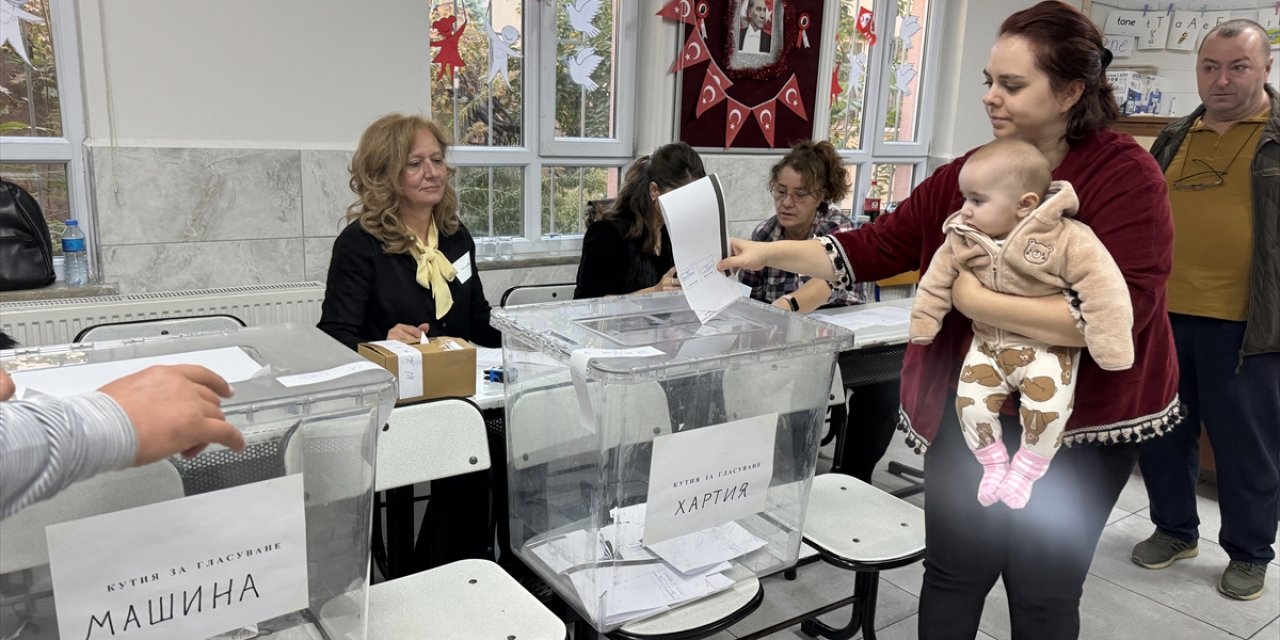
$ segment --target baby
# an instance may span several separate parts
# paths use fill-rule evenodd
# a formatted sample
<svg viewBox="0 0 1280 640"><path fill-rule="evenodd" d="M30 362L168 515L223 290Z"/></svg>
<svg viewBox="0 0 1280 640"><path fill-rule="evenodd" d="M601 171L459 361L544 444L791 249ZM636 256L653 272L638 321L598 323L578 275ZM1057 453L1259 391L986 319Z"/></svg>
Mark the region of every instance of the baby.
<svg viewBox="0 0 1280 640"><path fill-rule="evenodd" d="M958 178L964 206L944 222L946 237L920 282L911 315L910 338L914 344L930 345L951 307L951 288L961 269L971 272L985 288L1002 293L1035 297L1064 292L1078 299L1079 321L1090 356L1105 370L1124 370L1133 365L1132 310L1128 289L1118 266L1090 228L1071 217L1079 206L1073 187L1065 181L1052 182L1048 162L1035 146L1015 140L997 140L979 149L964 163ZM957 389L956 407L967 443L985 469L978 491L978 502L987 507L1000 500L1015 510L1026 506L1034 482L1045 474L1074 406L1074 392L1080 349L1045 344L1000 328L973 321L973 341L966 356ZM1018 390L1023 441L1011 463L1002 439L998 414L1007 396Z"/></svg>

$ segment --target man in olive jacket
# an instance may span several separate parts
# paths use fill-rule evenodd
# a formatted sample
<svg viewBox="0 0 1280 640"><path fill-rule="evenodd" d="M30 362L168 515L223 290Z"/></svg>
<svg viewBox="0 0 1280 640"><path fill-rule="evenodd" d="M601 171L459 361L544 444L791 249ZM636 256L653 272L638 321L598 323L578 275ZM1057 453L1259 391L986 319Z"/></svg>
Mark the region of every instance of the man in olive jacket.
<svg viewBox="0 0 1280 640"><path fill-rule="evenodd" d="M1268 562L1274 558L1280 495L1280 95L1266 83L1272 61L1263 27L1249 20L1233 20L1217 25L1206 37L1197 56L1197 83L1202 104L1194 113L1165 127L1151 149L1166 174L1176 231L1173 269L1168 285L1169 307L1180 367L1180 396L1190 407L1182 426L1143 445L1140 461L1156 533L1133 548L1132 561L1150 569L1163 569L1179 559L1197 556L1198 522L1195 497L1200 426L1203 422L1214 452L1222 526L1218 541L1231 559L1217 587L1225 597L1250 601L1262 595Z"/></svg>

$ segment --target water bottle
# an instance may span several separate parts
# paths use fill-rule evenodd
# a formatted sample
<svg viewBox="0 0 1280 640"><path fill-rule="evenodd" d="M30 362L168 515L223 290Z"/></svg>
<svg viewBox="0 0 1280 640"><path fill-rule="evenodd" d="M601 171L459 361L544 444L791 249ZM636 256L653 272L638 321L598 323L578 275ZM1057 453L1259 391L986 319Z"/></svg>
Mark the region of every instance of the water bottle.
<svg viewBox="0 0 1280 640"><path fill-rule="evenodd" d="M61 237L61 243L63 252L65 281L69 286L78 287L85 286L89 279L89 262L86 237L75 219L66 221L66 228Z"/></svg>

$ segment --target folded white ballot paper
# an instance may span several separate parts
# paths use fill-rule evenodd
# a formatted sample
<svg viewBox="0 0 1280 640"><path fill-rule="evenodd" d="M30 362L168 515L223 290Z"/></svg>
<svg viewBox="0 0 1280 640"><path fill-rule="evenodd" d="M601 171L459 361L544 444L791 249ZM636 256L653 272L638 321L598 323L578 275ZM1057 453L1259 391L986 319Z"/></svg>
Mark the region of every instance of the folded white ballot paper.
<svg viewBox="0 0 1280 640"><path fill-rule="evenodd" d="M682 289L690 307L704 323L749 291L734 278L715 269L717 262L729 256L729 249L723 197L718 178L713 174L662 195L658 199L667 229L672 242L675 265Z"/></svg>
<svg viewBox="0 0 1280 640"><path fill-rule="evenodd" d="M586 529L579 529L531 547L531 552L555 572L566 575L593 620L608 625L644 617L701 597L732 587L734 580L722 574L733 567L729 560L758 549L767 543L733 521L647 547L641 541L647 504L641 504L611 510L612 523L601 527L593 537Z"/></svg>

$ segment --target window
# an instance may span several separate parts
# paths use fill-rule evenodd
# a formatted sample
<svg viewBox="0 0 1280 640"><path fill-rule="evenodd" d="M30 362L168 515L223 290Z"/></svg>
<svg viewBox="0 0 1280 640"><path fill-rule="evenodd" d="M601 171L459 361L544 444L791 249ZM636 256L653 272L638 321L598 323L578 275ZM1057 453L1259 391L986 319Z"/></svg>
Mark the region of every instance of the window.
<svg viewBox="0 0 1280 640"><path fill-rule="evenodd" d="M559 236L581 234L586 201L616 196L622 168L632 158L636 3L625 0L602 0L595 15L586 15L593 3L552 0L536 3L507 0L455 0L434 5L432 16L432 116L449 130L456 144L451 150L462 219L475 236L513 236L517 252L537 251L560 246Z"/></svg>
<svg viewBox="0 0 1280 640"><path fill-rule="evenodd" d="M859 213L863 199L869 195L882 200L882 210L891 211L924 176L930 140L939 35L937 27L942 21L940 0L842 0L829 11L836 12L836 33L827 135L854 171L852 196L841 205ZM858 22L869 14L876 38L873 45Z"/></svg>
<svg viewBox="0 0 1280 640"><path fill-rule="evenodd" d="M16 11L19 43L8 41L15 37L11 31L3 31L6 42L0 42L0 175L28 190L41 206L50 230L56 256L61 254L59 239L67 219L78 218L91 234L82 145L84 129L80 92L79 58L73 2L62 0L29 0L23 4L9 5Z"/></svg>

